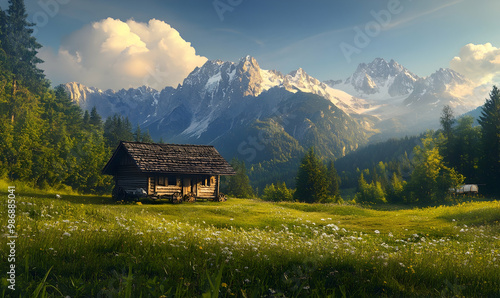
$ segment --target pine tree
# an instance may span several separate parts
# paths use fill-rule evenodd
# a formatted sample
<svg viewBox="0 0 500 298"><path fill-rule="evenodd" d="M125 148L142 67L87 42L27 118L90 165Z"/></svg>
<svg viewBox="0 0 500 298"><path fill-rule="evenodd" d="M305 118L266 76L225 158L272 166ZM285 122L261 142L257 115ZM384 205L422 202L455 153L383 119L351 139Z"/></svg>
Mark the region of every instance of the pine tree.
<svg viewBox="0 0 500 298"><path fill-rule="evenodd" d="M483 180L486 185L486 190L493 194L500 194L500 183L498 182L500 179L500 90L494 85L489 97L484 104L482 113L478 121L481 127L481 143L482 147L481 174Z"/></svg>
<svg viewBox="0 0 500 298"><path fill-rule="evenodd" d="M138 124L134 133L134 140L137 142L149 143L153 143L154 142L150 135L149 130L145 131L147 132L142 132L142 131L139 125Z"/></svg>
<svg viewBox="0 0 500 298"><path fill-rule="evenodd" d="M227 193L232 196L239 198L250 198L254 196L253 190L251 186L250 187L250 182L249 178L247 174L246 167L244 161L240 161L235 158L231 161L231 165L237 174L228 178L227 187Z"/></svg>
<svg viewBox="0 0 500 298"><path fill-rule="evenodd" d="M80 107L72 102L70 97L61 84L55 88L54 92L56 100L57 112L61 113L67 127L68 134L74 135L78 133L82 128L82 111Z"/></svg>
<svg viewBox="0 0 500 298"><path fill-rule="evenodd" d="M151 136L149 132L149 128L146 132L147 133L143 133L142 138L142 142L149 143L153 143L154 141Z"/></svg>
<svg viewBox="0 0 500 298"><path fill-rule="evenodd" d="M0 51L3 53L2 58L6 58L3 56L5 55L4 46L6 44L6 40L7 20L7 16L5 12L0 7ZM3 59L0 61L3 62Z"/></svg>
<svg viewBox="0 0 500 298"><path fill-rule="evenodd" d="M85 110L82 122L84 128L88 128L89 123L90 121L90 116L87 110Z"/></svg>
<svg viewBox="0 0 500 298"><path fill-rule="evenodd" d="M134 141L134 135L132 131L132 127L130 122L127 118L123 117L118 114L116 114L111 117L107 118L104 124L104 136L107 148L113 148L113 149L117 147L120 141Z"/></svg>
<svg viewBox="0 0 500 298"><path fill-rule="evenodd" d="M455 117L454 117L452 108L448 105L447 105L443 107L442 113L440 118L440 122L442 127L444 136L448 139L452 138L453 134L453 132L452 128L455 122Z"/></svg>
<svg viewBox="0 0 500 298"><path fill-rule="evenodd" d="M93 126L98 129L101 129L103 124L101 116L99 115L95 106L94 106L91 111L90 113L89 124Z"/></svg>
<svg viewBox="0 0 500 298"><path fill-rule="evenodd" d="M142 142L142 135L141 130L139 125L138 124L135 132L134 135L134 141L137 142Z"/></svg>
<svg viewBox="0 0 500 298"><path fill-rule="evenodd" d="M455 142L453 126L456 122L452 109L449 105L443 107L442 113L440 119L441 126L443 131L444 139L441 145L440 145L443 158L444 161L448 166L453 167L458 164L458 162L455 151L456 147L456 142Z"/></svg>
<svg viewBox="0 0 500 298"><path fill-rule="evenodd" d="M329 195L333 198L340 198L340 194L339 187L340 182L339 181L340 179L334 166L334 162L330 161L328 164L327 169L327 176L330 183L329 190Z"/></svg>
<svg viewBox="0 0 500 298"><path fill-rule="evenodd" d="M474 127L474 118L471 116L463 116L458 119L456 127L454 129L455 141L454 146L454 150L456 154L458 164L453 165L457 171L467 177L468 184L469 183L481 184L480 180L477 169L478 169L481 150L479 145L481 142L481 127L479 126Z"/></svg>
<svg viewBox="0 0 500 298"><path fill-rule="evenodd" d="M318 157L317 157L313 148L311 148L302 160L296 179L296 191L294 194L294 199L301 202L313 203L316 202L325 202L328 198L329 186L329 182L327 178L327 169Z"/></svg>
<svg viewBox="0 0 500 298"><path fill-rule="evenodd" d="M26 86L32 91L39 91L48 87L48 82L45 81L43 71L36 66L44 61L36 56L41 46L32 35L34 30L31 28L35 25L27 21L27 14L23 0L9 0L9 7L7 11L6 26L5 30L6 40L4 47L9 58L9 68L15 76L13 84L15 87L20 83Z"/></svg>

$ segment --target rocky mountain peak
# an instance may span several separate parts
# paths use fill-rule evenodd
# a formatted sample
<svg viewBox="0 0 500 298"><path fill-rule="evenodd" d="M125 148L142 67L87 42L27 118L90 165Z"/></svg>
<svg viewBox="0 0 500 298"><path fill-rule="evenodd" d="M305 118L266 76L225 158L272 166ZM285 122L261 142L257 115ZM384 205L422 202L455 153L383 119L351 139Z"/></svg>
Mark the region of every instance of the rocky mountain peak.
<svg viewBox="0 0 500 298"><path fill-rule="evenodd" d="M88 104L88 94L99 93L103 93L103 91L99 89L92 87L88 87L80 83L76 82L72 82L68 83L63 85L63 86L69 95L73 102L74 102L78 105L84 109L86 109L86 108Z"/></svg>
<svg viewBox="0 0 500 298"><path fill-rule="evenodd" d="M457 72L451 69L447 68L440 68L439 70L432 74L429 78L430 79L437 82L447 84L454 83L464 84L467 80L464 76Z"/></svg>
<svg viewBox="0 0 500 298"><path fill-rule="evenodd" d="M375 58L371 63L360 63L354 73L342 83L338 83L338 81L327 81L328 84L344 91L362 98L373 99L386 99L408 95L412 92L414 83L418 80L418 76L414 74L392 59L389 62L382 58Z"/></svg>

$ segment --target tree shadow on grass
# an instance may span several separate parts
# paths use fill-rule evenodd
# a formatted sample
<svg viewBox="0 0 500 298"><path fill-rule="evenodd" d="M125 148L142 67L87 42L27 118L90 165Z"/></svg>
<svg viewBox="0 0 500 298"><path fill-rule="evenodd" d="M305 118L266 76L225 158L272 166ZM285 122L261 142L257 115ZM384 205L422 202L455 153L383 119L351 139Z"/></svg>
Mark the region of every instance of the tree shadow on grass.
<svg viewBox="0 0 500 298"><path fill-rule="evenodd" d="M69 203L89 205L115 205L118 203L110 197L112 196L106 196L84 195L70 195L64 194L59 196L58 198L56 194L47 194L32 192L25 192L21 193L18 193L18 196L28 198L28 199L34 197L44 199L50 199L69 202Z"/></svg>

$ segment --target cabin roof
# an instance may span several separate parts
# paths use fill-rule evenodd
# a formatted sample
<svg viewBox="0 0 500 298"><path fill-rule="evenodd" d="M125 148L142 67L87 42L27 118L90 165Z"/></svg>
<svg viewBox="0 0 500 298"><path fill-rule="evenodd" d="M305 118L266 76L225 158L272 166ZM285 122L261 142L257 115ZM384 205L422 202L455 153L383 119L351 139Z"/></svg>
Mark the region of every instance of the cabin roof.
<svg viewBox="0 0 500 298"><path fill-rule="evenodd" d="M121 141L111 158L103 169L103 174L114 175L117 167L123 159L131 159L140 171L144 173L187 174L221 175L234 175L235 171L213 146L195 145L160 144L152 143L130 142Z"/></svg>

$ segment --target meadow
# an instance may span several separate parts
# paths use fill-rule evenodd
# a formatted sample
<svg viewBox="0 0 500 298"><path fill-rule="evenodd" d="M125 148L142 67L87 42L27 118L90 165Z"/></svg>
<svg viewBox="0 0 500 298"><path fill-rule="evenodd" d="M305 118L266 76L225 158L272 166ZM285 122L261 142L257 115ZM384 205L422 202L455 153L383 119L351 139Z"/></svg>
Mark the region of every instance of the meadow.
<svg viewBox="0 0 500 298"><path fill-rule="evenodd" d="M379 209L353 205L286 203L271 203L258 200L230 199L224 203L202 202L177 205L151 202L135 203L115 203L110 197L63 195L58 200L53 193L32 193L17 190L16 228L18 235L16 246L16 292L9 290L6 274L2 276L2 297L300 297L370 297L374 296L437 297L500 297L500 201L467 202L446 206L419 208L389 206ZM4 243L0 247L3 273L8 270L6 238L7 231L7 192L3 192L0 213Z"/></svg>

